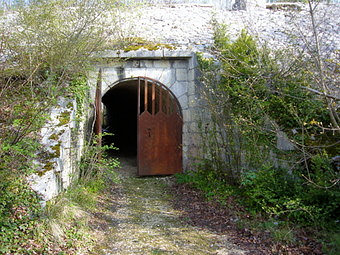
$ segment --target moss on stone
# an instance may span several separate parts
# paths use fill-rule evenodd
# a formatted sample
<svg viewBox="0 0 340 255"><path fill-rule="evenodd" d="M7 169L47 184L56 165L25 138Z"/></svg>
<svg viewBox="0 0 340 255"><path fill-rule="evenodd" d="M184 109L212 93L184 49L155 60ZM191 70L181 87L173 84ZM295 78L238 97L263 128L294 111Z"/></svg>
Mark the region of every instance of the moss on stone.
<svg viewBox="0 0 340 255"><path fill-rule="evenodd" d="M53 169L55 162L53 162L49 161L48 163L47 161L43 167L43 170L37 172L38 176L40 176L40 177L44 175L47 172L53 170Z"/></svg>
<svg viewBox="0 0 340 255"><path fill-rule="evenodd" d="M53 134L49 136L49 140L51 140L55 141L59 140L59 134L54 134L56 133Z"/></svg>
<svg viewBox="0 0 340 255"><path fill-rule="evenodd" d="M69 102L66 107L70 109L73 109L73 103L71 102Z"/></svg>
<svg viewBox="0 0 340 255"><path fill-rule="evenodd" d="M126 52L139 50L139 49L143 48L150 51L154 51L160 49L164 49L164 48L172 50L176 49L176 47L168 44L164 44L158 43L157 44L153 44L135 45L131 45L124 48L125 53Z"/></svg>
<svg viewBox="0 0 340 255"><path fill-rule="evenodd" d="M59 122L57 126L62 126L68 124L70 122L71 114L69 111L66 111L62 112L58 118Z"/></svg>
<svg viewBox="0 0 340 255"><path fill-rule="evenodd" d="M172 45L163 43L156 43L148 41L142 38L137 37L135 38L129 38L128 43L129 44L122 49L126 52L138 50L142 48L150 51L154 51L160 49L167 49L172 50L176 49L176 47Z"/></svg>
<svg viewBox="0 0 340 255"><path fill-rule="evenodd" d="M53 158L57 158L60 157L60 152L61 142L59 142L59 143L51 147L51 148L53 151Z"/></svg>

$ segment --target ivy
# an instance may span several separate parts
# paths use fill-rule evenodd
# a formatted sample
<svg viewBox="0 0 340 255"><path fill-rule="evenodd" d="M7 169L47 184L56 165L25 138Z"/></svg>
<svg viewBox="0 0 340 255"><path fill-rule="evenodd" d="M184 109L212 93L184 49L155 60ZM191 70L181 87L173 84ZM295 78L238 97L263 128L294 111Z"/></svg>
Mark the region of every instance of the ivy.
<svg viewBox="0 0 340 255"><path fill-rule="evenodd" d="M80 120L83 116L84 112L84 108L87 102L90 88L87 81L87 77L84 75L79 75L77 76L71 80L70 85L68 88L68 92L71 97L71 98L75 98L77 104L77 108L76 117Z"/></svg>

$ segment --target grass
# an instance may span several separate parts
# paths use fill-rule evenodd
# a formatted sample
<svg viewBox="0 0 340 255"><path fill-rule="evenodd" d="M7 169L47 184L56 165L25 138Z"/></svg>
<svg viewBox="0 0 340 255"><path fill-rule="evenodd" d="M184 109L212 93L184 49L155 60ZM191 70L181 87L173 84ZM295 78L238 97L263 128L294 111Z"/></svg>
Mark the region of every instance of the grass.
<svg viewBox="0 0 340 255"><path fill-rule="evenodd" d="M54 252L65 252L65 254L70 254L76 252L84 252L90 249L95 243L95 239L89 226L91 215L87 212L94 209L96 204L96 198L97 194L89 191L86 186L81 184L82 185L75 185L69 189L69 190L48 203L46 207L45 217L42 222L41 225L40 235L44 235L45 243L53 243L52 248L54 245Z"/></svg>
<svg viewBox="0 0 340 255"><path fill-rule="evenodd" d="M111 167L106 173L99 176L90 178L85 181L81 180L75 183L67 190L54 199L47 202L44 214L37 226L36 233L35 242L42 246L41 250L41 254L87 254L95 246L97 238L94 231L90 228L92 217L92 213L96 212L97 208L98 198L110 184L118 182L118 178L116 173Z"/></svg>
<svg viewBox="0 0 340 255"><path fill-rule="evenodd" d="M340 254L340 234L339 232L335 232L333 233L320 233L324 236L321 237L321 241L323 244L323 252L324 252L329 255L336 255ZM326 240L328 241L325 241Z"/></svg>
<svg viewBox="0 0 340 255"><path fill-rule="evenodd" d="M298 224L286 217L271 217L263 212L259 212L250 207L244 202L244 198L238 189L231 186L217 178L214 173L198 171L182 174L176 174L177 183L186 183L201 191L203 196L208 200L213 200L229 208L235 208L234 215L237 219L236 223L236 227L241 230L247 229L256 235L265 236L265 240L269 240L274 245L279 245L279 247L292 247L292 249L298 249L298 247L308 246L321 248L320 244L322 244L322 251L326 254L333 255L340 254L340 235L337 229L332 229L321 226L307 226ZM237 210L237 208L242 208L242 210Z"/></svg>

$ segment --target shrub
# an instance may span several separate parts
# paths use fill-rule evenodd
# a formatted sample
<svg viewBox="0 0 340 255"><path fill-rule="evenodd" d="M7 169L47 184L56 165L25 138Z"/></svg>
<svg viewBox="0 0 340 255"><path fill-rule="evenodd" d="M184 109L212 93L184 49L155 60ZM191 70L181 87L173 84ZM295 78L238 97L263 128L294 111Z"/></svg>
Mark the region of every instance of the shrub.
<svg viewBox="0 0 340 255"><path fill-rule="evenodd" d="M12 176L4 176L1 173L0 192L0 248L0 254L10 254L14 253L23 254L27 251L25 246L29 246L28 242L35 234L36 220L39 216L41 211L41 205L39 204L39 200L37 196L23 180Z"/></svg>
<svg viewBox="0 0 340 255"><path fill-rule="evenodd" d="M25 243L19 244L20 240L25 240L33 235L33 225L37 223L35 215L39 206L38 200L26 183L26 177L33 172L33 161L38 157L43 157L39 153L40 130L48 118L48 112L56 103L60 96L75 96L79 107L83 104L88 91L86 77L91 60L90 56L96 51L104 49L109 43L111 32L120 30L114 24L116 6L110 1L103 0L87 1L42 0L38 1L20 1L10 9L0 12L0 36L1 40L0 53L0 225L1 229L0 238L0 253L20 254L29 253L31 249L24 251ZM99 188L93 185L94 190Z"/></svg>
<svg viewBox="0 0 340 255"><path fill-rule="evenodd" d="M211 114L211 120L202 119L201 130L203 143L201 161L212 163L203 172L199 170L193 174L194 180L189 180L205 192L216 193L221 181L239 187L244 201L252 211L264 213L272 217L278 217L300 223L304 225L325 226L335 225L336 213L339 209L339 174L331 165L330 158L338 154L338 131L331 116L328 100L306 88L311 87L315 82L307 65L302 64L310 59L301 59L298 66L287 70L285 66L290 57L294 59L295 55L289 55L289 51L273 51L264 46L259 46L254 38L244 30L234 42L229 39L225 26L216 24L214 51L217 61L199 56L202 86L201 92ZM279 150L277 146L277 133L284 131L294 150L290 151Z"/></svg>

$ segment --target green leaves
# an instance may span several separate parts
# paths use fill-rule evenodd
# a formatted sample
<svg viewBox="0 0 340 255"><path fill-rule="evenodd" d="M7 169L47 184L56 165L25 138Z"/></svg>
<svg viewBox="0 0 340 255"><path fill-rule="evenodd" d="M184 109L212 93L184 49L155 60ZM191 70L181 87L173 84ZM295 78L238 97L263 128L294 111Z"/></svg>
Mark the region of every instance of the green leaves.
<svg viewBox="0 0 340 255"><path fill-rule="evenodd" d="M47 155L39 151L40 130L46 122L49 111L57 102L57 98L70 96L77 99L77 117L82 116L89 88L85 76L90 64L90 56L93 52L103 49L109 43L108 36L112 35L112 29L118 30L115 24L115 14L116 8L112 1L104 0L67 1L61 0L43 0L41 1L30 1L30 4L19 3L9 11L1 12L0 17L4 22L0 29L0 177L0 253L22 253L20 246L25 247L24 238L32 238L33 232L28 225L37 223L34 218L37 213L38 200L25 182L25 178L33 171L33 160ZM60 125L69 121L69 113L65 113L60 120ZM92 190L98 190L102 184L99 180L97 185L93 184Z"/></svg>
<svg viewBox="0 0 340 255"><path fill-rule="evenodd" d="M4 175L0 172L1 181L0 184L0 238L0 253L19 253L23 252L24 246L22 245L25 241L33 236L36 222L34 221L39 213L41 209L38 198L25 182L22 180L10 175Z"/></svg>
<svg viewBox="0 0 340 255"><path fill-rule="evenodd" d="M333 224L339 201L339 177L330 163L330 157L337 155L336 148L337 137L331 130L332 125L328 112L329 108L322 97L305 89L312 86L311 72L302 64L286 69L297 56L290 55L288 50L275 51L258 45L256 39L249 35L246 31L242 31L236 40L230 41L225 25L215 24L215 43L212 49L217 59L198 57L202 74L202 95L207 102L211 116L210 123L204 124L204 117L200 126L204 145L202 163L210 161L210 167L203 172L201 171L181 179L193 183L209 194L217 192L216 188L210 190L208 184L197 180L209 180L210 175L218 185L220 179L232 184L240 185L246 204L253 210L307 225ZM291 151L284 151L278 147L279 135L282 131L295 150Z"/></svg>

